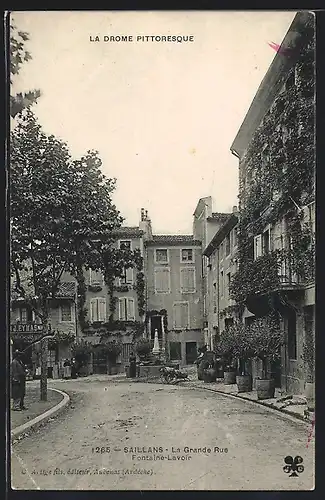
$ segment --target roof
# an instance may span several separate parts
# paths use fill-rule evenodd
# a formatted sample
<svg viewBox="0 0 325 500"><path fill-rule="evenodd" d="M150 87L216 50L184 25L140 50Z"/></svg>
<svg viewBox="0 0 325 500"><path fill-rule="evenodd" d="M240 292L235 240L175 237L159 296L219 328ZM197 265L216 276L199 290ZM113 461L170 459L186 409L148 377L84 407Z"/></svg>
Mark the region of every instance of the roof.
<svg viewBox="0 0 325 500"><path fill-rule="evenodd" d="M230 149L237 156L242 157L256 130L259 126L263 119L286 80L290 69L295 63L299 55L300 38L307 21L312 14L305 11L299 11L296 15L284 39L260 85L244 119ZM290 55L287 54L290 50Z"/></svg>
<svg viewBox="0 0 325 500"><path fill-rule="evenodd" d="M61 282L59 286L59 289L56 295L57 298L74 298L77 290L77 283L75 282Z"/></svg>
<svg viewBox="0 0 325 500"><path fill-rule="evenodd" d="M208 222L210 220L222 220L226 221L229 218L230 214L231 213L224 213L214 212L207 218Z"/></svg>
<svg viewBox="0 0 325 500"><path fill-rule="evenodd" d="M238 222L238 217L234 214L233 213L229 215L226 221L218 231L204 250L202 254L208 257L209 257L229 233L236 225Z"/></svg>
<svg viewBox="0 0 325 500"><path fill-rule="evenodd" d="M155 246L159 245L172 246L182 245L201 246L201 241L194 239L193 235L155 235L151 239L145 242L146 246Z"/></svg>
<svg viewBox="0 0 325 500"><path fill-rule="evenodd" d="M140 227L136 226L123 226L113 232L113 234L117 236L130 237L140 237L143 235L143 231L138 228Z"/></svg>
<svg viewBox="0 0 325 500"><path fill-rule="evenodd" d="M59 286L59 289L56 294L56 298L61 299L68 298L74 299L77 291L77 283L75 282L61 282ZM22 297L13 289L11 293L11 300L22 301L23 303L24 299L23 297Z"/></svg>

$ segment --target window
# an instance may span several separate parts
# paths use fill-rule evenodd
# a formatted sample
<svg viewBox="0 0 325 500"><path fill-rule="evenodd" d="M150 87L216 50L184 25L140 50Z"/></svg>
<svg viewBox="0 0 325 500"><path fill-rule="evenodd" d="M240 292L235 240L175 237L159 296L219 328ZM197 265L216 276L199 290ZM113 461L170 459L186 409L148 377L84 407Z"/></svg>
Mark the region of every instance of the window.
<svg viewBox="0 0 325 500"><path fill-rule="evenodd" d="M262 235L258 235L254 237L254 260L255 260L262 255Z"/></svg>
<svg viewBox="0 0 325 500"><path fill-rule="evenodd" d="M155 262L158 263L168 263L168 250L166 249L156 249L155 252Z"/></svg>
<svg viewBox="0 0 325 500"><path fill-rule="evenodd" d="M91 322L102 321L106 321L106 299L102 297L96 297L98 298L94 298L90 299L90 320Z"/></svg>
<svg viewBox="0 0 325 500"><path fill-rule="evenodd" d="M229 292L231 280L231 273L227 273L227 291L229 297Z"/></svg>
<svg viewBox="0 0 325 500"><path fill-rule="evenodd" d="M169 268L156 268L154 272L154 279L155 293L170 293L170 272Z"/></svg>
<svg viewBox="0 0 325 500"><path fill-rule="evenodd" d="M102 272L98 270L99 271L97 271L90 269L89 270L89 284L93 286L103 286L104 280Z"/></svg>
<svg viewBox="0 0 325 500"><path fill-rule="evenodd" d="M270 229L264 231L262 237L262 243L263 255L268 254L270 251Z"/></svg>
<svg viewBox="0 0 325 500"><path fill-rule="evenodd" d="M237 245L238 239L237 228L235 228L234 230L233 228L232 235L232 243L233 247L236 247Z"/></svg>
<svg viewBox="0 0 325 500"><path fill-rule="evenodd" d="M173 308L173 323L174 329L190 328L189 327L189 306L188 302L177 302L179 303L174 303Z"/></svg>
<svg viewBox="0 0 325 500"><path fill-rule="evenodd" d="M194 258L193 249L181 249L181 262L194 262Z"/></svg>
<svg viewBox="0 0 325 500"><path fill-rule="evenodd" d="M293 359L293 360L297 359L297 347L296 326L296 314L294 310L289 310L287 319L287 323L288 345L288 353L289 359Z"/></svg>
<svg viewBox="0 0 325 500"><path fill-rule="evenodd" d="M122 297L124 298L119 298L119 320L124 321L134 321L135 319L135 314L134 299L132 298L126 298Z"/></svg>
<svg viewBox="0 0 325 500"><path fill-rule="evenodd" d="M220 245L219 249L220 255L220 260L223 260L224 256L224 243L223 241Z"/></svg>
<svg viewBox="0 0 325 500"><path fill-rule="evenodd" d="M305 336L312 336L314 335L315 325L315 309L313 305L311 306L305 306L304 309L304 318Z"/></svg>
<svg viewBox="0 0 325 500"><path fill-rule="evenodd" d="M225 318L225 329L227 329L233 325L234 323L234 319L232 318Z"/></svg>
<svg viewBox="0 0 325 500"><path fill-rule="evenodd" d="M216 313L217 311L217 283L213 283L213 313Z"/></svg>
<svg viewBox="0 0 325 500"><path fill-rule="evenodd" d="M120 285L127 284L133 284L133 269L131 268L125 268L122 277L120 277L120 282L119 280Z"/></svg>
<svg viewBox="0 0 325 500"><path fill-rule="evenodd" d="M223 297L224 293L224 273L222 270L220 273L220 296Z"/></svg>
<svg viewBox="0 0 325 500"><path fill-rule="evenodd" d="M170 360L181 360L181 343L179 342L169 342L170 354Z"/></svg>
<svg viewBox="0 0 325 500"><path fill-rule="evenodd" d="M230 233L226 236L225 245L225 251L227 257L230 253Z"/></svg>
<svg viewBox="0 0 325 500"><path fill-rule="evenodd" d="M119 249L124 250L131 250L132 248L131 240L119 240Z"/></svg>
<svg viewBox="0 0 325 500"><path fill-rule="evenodd" d="M195 268L181 268L180 271L180 285L181 293L193 293L197 290L195 290L196 286L195 279Z"/></svg>
<svg viewBox="0 0 325 500"><path fill-rule="evenodd" d="M60 307L60 311L61 315L60 320L62 322L71 322L72 320L72 313L71 304L69 303L62 303Z"/></svg>

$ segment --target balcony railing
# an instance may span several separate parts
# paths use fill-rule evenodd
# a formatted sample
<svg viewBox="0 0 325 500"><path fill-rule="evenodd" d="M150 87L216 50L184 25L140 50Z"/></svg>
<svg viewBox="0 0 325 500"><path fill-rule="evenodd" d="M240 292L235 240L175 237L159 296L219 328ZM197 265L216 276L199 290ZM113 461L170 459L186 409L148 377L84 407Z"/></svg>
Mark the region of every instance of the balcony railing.
<svg viewBox="0 0 325 500"><path fill-rule="evenodd" d="M303 277L298 275L297 273L293 271L292 261L291 261L290 257L286 256L282 257L278 275L279 277L280 286L287 287L297 287L301 286L305 284L307 280Z"/></svg>

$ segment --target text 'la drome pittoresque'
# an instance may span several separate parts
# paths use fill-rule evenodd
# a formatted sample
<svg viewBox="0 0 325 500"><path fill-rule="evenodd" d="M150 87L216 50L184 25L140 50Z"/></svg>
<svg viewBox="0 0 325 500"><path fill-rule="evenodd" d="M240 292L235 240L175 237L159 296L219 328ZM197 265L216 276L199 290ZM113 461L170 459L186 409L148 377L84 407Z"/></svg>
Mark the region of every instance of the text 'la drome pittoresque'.
<svg viewBox="0 0 325 500"><path fill-rule="evenodd" d="M190 42L194 42L194 35L135 35L137 36L129 35L106 35L102 36L96 35L90 35L90 42L99 42L103 41L106 42L172 42L177 43Z"/></svg>

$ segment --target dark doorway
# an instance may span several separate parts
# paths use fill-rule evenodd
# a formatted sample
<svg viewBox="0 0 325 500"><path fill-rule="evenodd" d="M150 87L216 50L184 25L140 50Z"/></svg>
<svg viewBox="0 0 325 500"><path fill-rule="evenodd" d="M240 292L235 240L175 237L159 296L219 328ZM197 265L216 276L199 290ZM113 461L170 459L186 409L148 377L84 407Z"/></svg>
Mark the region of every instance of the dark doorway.
<svg viewBox="0 0 325 500"><path fill-rule="evenodd" d="M93 373L96 374L106 374L107 372L107 356L103 353L101 349L96 349L94 350L93 359Z"/></svg>
<svg viewBox="0 0 325 500"><path fill-rule="evenodd" d="M270 375L275 381L275 387L277 388L281 388L281 360L278 360L271 363L271 368L270 366L271 371Z"/></svg>
<svg viewBox="0 0 325 500"><path fill-rule="evenodd" d="M196 361L197 357L197 346L196 342L186 342L186 364L192 364Z"/></svg>
<svg viewBox="0 0 325 500"><path fill-rule="evenodd" d="M158 331L158 339L161 339L162 337L162 317L161 315L157 315L155 316L151 316L151 339L154 340L155 332L156 328Z"/></svg>

